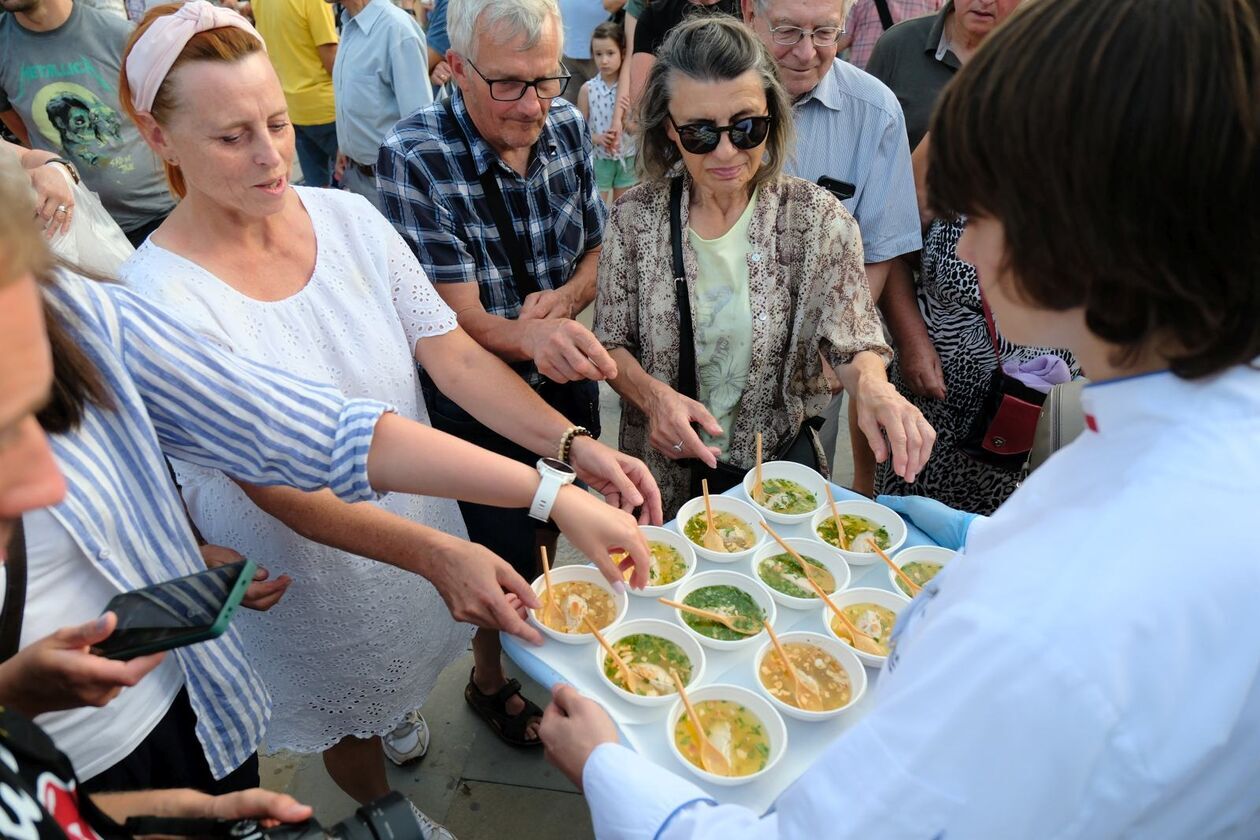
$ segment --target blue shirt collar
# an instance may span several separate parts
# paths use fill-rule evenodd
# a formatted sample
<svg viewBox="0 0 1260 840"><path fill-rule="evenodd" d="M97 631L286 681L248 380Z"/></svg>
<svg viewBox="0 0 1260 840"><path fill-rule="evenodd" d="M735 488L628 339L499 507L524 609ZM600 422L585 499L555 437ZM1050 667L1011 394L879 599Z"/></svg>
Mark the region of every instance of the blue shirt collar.
<svg viewBox="0 0 1260 840"><path fill-rule="evenodd" d="M369 34L375 23L385 11L384 6L391 0L369 0L368 4L356 15L350 16L348 12L343 12L343 27L355 23L365 34Z"/></svg>
<svg viewBox="0 0 1260 840"><path fill-rule="evenodd" d="M842 110L843 98L838 75L840 71L839 64L841 59L833 59L832 66L816 86L795 103L795 107L802 107L807 103L815 100L832 111L838 111Z"/></svg>

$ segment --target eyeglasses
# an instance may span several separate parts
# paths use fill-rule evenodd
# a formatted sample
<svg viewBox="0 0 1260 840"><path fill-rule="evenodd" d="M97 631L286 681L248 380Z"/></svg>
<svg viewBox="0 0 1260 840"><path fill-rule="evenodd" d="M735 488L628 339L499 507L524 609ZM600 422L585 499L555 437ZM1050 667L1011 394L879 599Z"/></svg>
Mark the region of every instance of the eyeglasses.
<svg viewBox="0 0 1260 840"><path fill-rule="evenodd" d="M706 154L716 149L723 133L729 133L731 143L738 149L747 150L755 148L765 141L773 118L768 115L741 118L725 126L717 126L704 122L689 123L679 126L670 115L669 120L679 137L680 143L687 152L694 154Z"/></svg>
<svg viewBox="0 0 1260 840"><path fill-rule="evenodd" d="M795 26L778 26L770 29L773 42L778 45L793 46L799 43L806 35L810 36L813 44L817 47L828 47L836 44L840 35L845 33L845 28L841 26L826 26L808 30Z"/></svg>
<svg viewBox="0 0 1260 840"><path fill-rule="evenodd" d="M492 99L505 102L516 101L522 98L528 88L533 87L538 98L548 100L560 96L566 88L571 76L562 64L563 75L539 78L529 81L513 79L488 79L471 61L464 59L488 85Z"/></svg>

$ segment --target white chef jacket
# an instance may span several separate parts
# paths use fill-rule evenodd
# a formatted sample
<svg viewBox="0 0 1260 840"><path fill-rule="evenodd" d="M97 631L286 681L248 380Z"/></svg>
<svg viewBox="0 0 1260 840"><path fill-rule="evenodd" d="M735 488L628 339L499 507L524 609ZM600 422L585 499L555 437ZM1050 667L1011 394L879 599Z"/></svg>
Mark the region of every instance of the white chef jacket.
<svg viewBox="0 0 1260 840"><path fill-rule="evenodd" d="M963 554L945 568L899 621L895 649L876 690L874 708L783 793L765 816L731 805L718 806L699 788L618 745L599 746L586 764L582 780L600 838L709 838L717 840L784 838L1194 838L1260 836L1260 409L1260 371L1239 367L1212 379L1188 382L1163 372L1091 385L1083 394L1092 429L1044 465L990 518L973 524Z"/></svg>

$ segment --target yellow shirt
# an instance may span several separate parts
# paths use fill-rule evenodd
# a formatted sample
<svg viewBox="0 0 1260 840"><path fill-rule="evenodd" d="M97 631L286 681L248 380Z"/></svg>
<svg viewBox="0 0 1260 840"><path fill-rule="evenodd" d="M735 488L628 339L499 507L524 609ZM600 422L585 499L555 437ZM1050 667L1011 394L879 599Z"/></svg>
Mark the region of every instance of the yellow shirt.
<svg viewBox="0 0 1260 840"><path fill-rule="evenodd" d="M279 77L288 107L291 121L296 125L320 125L334 122L335 114L332 78L321 62L317 46L339 43L331 6L324 0L254 0L252 7L256 27L266 43L269 57Z"/></svg>

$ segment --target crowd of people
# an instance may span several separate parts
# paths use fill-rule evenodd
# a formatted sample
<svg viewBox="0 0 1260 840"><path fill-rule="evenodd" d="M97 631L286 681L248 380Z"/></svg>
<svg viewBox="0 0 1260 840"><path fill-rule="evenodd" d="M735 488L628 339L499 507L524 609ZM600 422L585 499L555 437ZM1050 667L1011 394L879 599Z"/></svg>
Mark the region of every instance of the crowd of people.
<svg viewBox="0 0 1260 840"><path fill-rule="evenodd" d="M1249 602L1260 588L1260 544L1247 528L1260 466L1260 212L1260 4L1255 0L808 0L254 0L247 4L0 0L0 349L0 835L44 838L123 837L131 815L301 822L311 808L260 788L259 750L320 754L331 779L361 804L388 794L386 766L421 760L431 739L421 708L442 671L472 648L465 702L500 740L545 755L586 794L598 837L1255 837L1260 830L1260 631ZM903 614L870 711L762 814L726 804L623 747L606 711L568 686L531 700L503 662L502 632L541 644L526 616L539 561L563 535L617 587L645 585L651 556L638 525L667 522L706 480L721 489L765 451L829 473L846 409L855 490L889 502L958 556ZM112 596L246 558L261 562L233 622L219 638L118 662L93 652L115 630ZM1087 433L1030 475L1024 462L1030 418L1002 414L1013 391L1032 412L1051 389L1086 376ZM601 443L600 388L622 403L616 447ZM424 837L452 835L412 805Z"/></svg>

